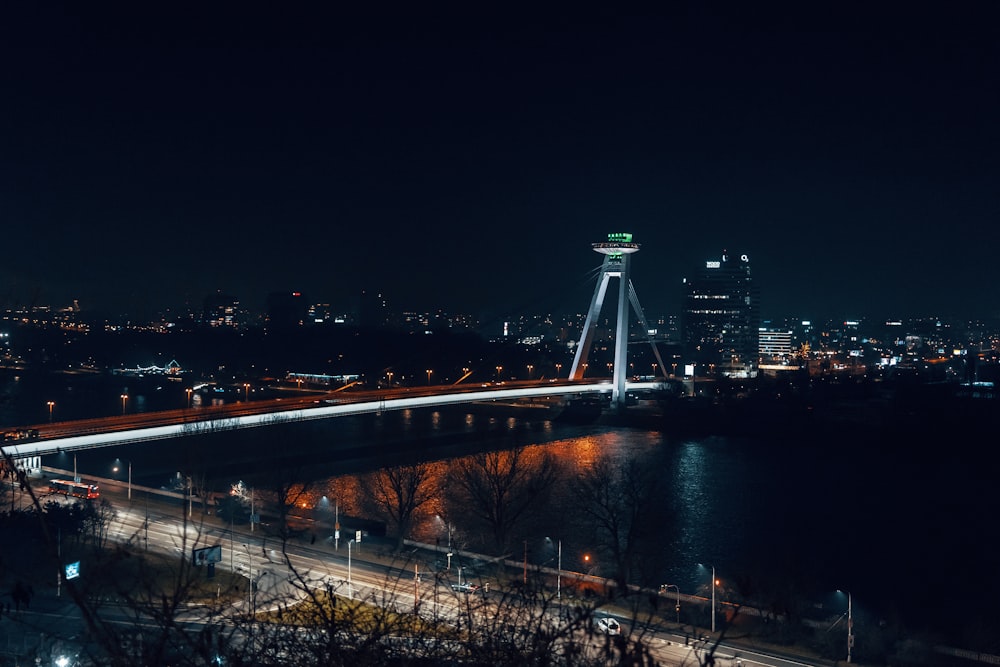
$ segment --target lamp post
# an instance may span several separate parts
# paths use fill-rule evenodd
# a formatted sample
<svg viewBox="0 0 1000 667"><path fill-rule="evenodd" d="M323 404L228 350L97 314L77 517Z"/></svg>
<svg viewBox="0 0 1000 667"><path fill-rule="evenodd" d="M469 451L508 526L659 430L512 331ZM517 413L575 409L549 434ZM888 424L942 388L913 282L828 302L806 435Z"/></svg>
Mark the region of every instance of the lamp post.
<svg viewBox="0 0 1000 667"><path fill-rule="evenodd" d="M248 577L249 581L248 596L248 605L251 609L251 614L252 616L254 611L253 604L253 591L254 583L252 569L252 554L248 544L243 544L244 547L248 555Z"/></svg>
<svg viewBox="0 0 1000 667"><path fill-rule="evenodd" d="M711 612L711 630L714 634L716 630L716 590L717 582L714 564L711 568L711 574L712 578L711 583L711 603L712 607ZM700 568L706 568L706 566L699 564Z"/></svg>
<svg viewBox="0 0 1000 667"><path fill-rule="evenodd" d="M501 375L501 373L503 369L502 365L498 365L495 367L496 371L496 377L497 381L500 381Z"/></svg>
<svg viewBox="0 0 1000 667"><path fill-rule="evenodd" d="M669 584L664 584L661 588L668 590L671 588L675 589L676 595L675 610L677 617L676 621L679 625L680 598L679 600L679 588L677 585Z"/></svg>
<svg viewBox="0 0 1000 667"><path fill-rule="evenodd" d="M348 543L348 589L349 599L353 600L353 590L352 577L351 560L352 546L356 540L352 539Z"/></svg>
<svg viewBox="0 0 1000 667"><path fill-rule="evenodd" d="M852 599L850 591L846 592L848 598L847 619L847 652L846 663L852 663L852 651L854 643L853 628L852 603ZM843 593L843 591L838 591L838 593Z"/></svg>
<svg viewBox="0 0 1000 667"><path fill-rule="evenodd" d="M187 407L190 408L191 406L193 389L192 388L188 388L184 391L186 391L187 397Z"/></svg>
<svg viewBox="0 0 1000 667"><path fill-rule="evenodd" d="M130 460L128 462L128 485L127 498L131 501L131 493L132 487L131 483L132 477L132 464ZM119 466L116 462L116 464L113 468L113 472L117 473L119 470ZM120 459L116 459L117 462L120 462Z"/></svg>
<svg viewBox="0 0 1000 667"><path fill-rule="evenodd" d="M533 379L533 370L534 366L532 364L528 364L527 367L528 375L528 379L531 380Z"/></svg>
<svg viewBox="0 0 1000 667"><path fill-rule="evenodd" d="M561 557L562 551L561 540L562 539L558 540L557 557L557 600L561 600Z"/></svg>
<svg viewBox="0 0 1000 667"><path fill-rule="evenodd" d="M55 402L50 400L47 403L49 415L49 422L51 423L53 419L53 410L55 403Z"/></svg>
<svg viewBox="0 0 1000 667"><path fill-rule="evenodd" d="M847 646L847 662L850 663L852 656L852 650L854 642L853 631L852 604L852 600L850 592L848 592L848 623Z"/></svg>
<svg viewBox="0 0 1000 667"><path fill-rule="evenodd" d="M245 395L245 402L248 402L248 394L250 386L250 384L248 383L244 383Z"/></svg>
<svg viewBox="0 0 1000 667"><path fill-rule="evenodd" d="M557 378L561 371L562 365L561 363L556 363L555 366L557 373Z"/></svg>
<svg viewBox="0 0 1000 667"><path fill-rule="evenodd" d="M716 630L716 584L717 584L714 565L712 567L712 614L711 619L712 627L711 629L714 634Z"/></svg>
<svg viewBox="0 0 1000 667"><path fill-rule="evenodd" d="M432 369L426 369L427 379L427 384L430 385L431 383L431 378L433 371Z"/></svg>
<svg viewBox="0 0 1000 667"><path fill-rule="evenodd" d="M122 414L124 415L126 412L126 404L128 396L127 394L123 393L122 393L120 397L122 401Z"/></svg>

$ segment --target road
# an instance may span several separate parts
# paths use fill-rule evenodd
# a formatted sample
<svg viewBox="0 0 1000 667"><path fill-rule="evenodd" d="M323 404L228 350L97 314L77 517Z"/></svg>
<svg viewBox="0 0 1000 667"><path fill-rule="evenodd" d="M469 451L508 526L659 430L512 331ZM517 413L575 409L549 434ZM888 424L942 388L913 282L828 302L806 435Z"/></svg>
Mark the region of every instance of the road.
<svg viewBox="0 0 1000 667"><path fill-rule="evenodd" d="M408 613L416 608L421 615L438 623L456 623L469 612L487 618L500 611L491 605L503 594L495 588L488 594L454 592L450 585L459 581L448 572L434 575L416 561L389 564L374 557L375 546L364 542L350 546L350 565L346 541L341 540L339 550L326 541L315 544L286 543L284 553L276 539L221 525L215 517L204 517L197 511L192 519L185 520L183 507L133 497L131 503L117 493L105 494L114 504L118 516L109 530L109 539L151 551L189 558L193 548L221 545L222 558L216 567L230 569L258 582L256 596L249 595L232 606L231 613L242 616L251 611L260 612L293 602L302 595L302 586L329 587L341 594ZM707 649L704 641L685 641L685 637L660 627L631 628L629 619L619 615L624 634L640 639L662 665L697 665ZM716 664L776 667L800 667L830 664L826 662L802 662L721 644L715 651ZM598 651L605 640L604 636L578 635ZM555 625L564 609L556 606L545 612L553 616L547 620ZM180 620L192 623L203 621L200 611ZM539 623L543 619L520 616L519 623ZM44 612L56 616L65 612Z"/></svg>

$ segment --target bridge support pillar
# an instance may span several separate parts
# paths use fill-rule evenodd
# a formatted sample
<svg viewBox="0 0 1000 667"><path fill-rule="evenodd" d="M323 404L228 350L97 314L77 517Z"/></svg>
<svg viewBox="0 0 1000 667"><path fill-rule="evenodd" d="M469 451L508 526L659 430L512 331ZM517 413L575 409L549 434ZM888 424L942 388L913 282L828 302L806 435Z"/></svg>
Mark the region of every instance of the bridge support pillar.
<svg viewBox="0 0 1000 667"><path fill-rule="evenodd" d="M629 335L629 302L633 308L644 332L648 337L649 327L630 279L630 256L639 250L639 244L631 242L631 234L617 234L609 234L607 242L591 244L594 250L605 255L570 373L570 379L579 380L584 378L600 314L611 278L618 278L619 282L612 385L612 405L617 409L624 409L626 402L626 380L628 375L627 350ZM666 377L663 363L655 343L649 340L659 367Z"/></svg>

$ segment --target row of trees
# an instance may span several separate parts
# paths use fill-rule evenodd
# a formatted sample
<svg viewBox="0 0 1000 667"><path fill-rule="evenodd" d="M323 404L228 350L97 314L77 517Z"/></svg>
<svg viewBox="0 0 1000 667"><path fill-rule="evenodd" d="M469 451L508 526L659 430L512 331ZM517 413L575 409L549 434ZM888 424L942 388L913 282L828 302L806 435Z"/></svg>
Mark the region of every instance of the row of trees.
<svg viewBox="0 0 1000 667"><path fill-rule="evenodd" d="M512 449L477 453L448 461L414 462L392 466L340 482L355 487L340 497L360 497L359 510L384 519L392 529L398 549L416 526L435 516L444 517L447 524L457 526L465 544L499 555L510 553L513 547L537 533L562 535L567 529L581 535L603 567L601 573L615 579L623 590L628 583L651 583L655 569L641 565L662 558L671 515L669 495L661 482L663 462L653 460L656 455L620 457L602 453L583 471L571 471L543 447L517 447ZM543 513L558 517L559 523L546 525L538 508L555 506L560 511Z"/></svg>
<svg viewBox="0 0 1000 667"><path fill-rule="evenodd" d="M452 593L445 580L412 582L408 560L400 558L387 572L381 586L345 589L343 580L303 565L302 556L287 538L275 545L281 556L268 564L268 572L279 584L261 585L263 573L257 568L245 578L220 576L206 585L206 572L187 556L195 548L215 542L201 512L191 517L182 505L176 509L180 530L164 554L162 545L148 549L142 537L145 527L116 514L108 501L47 502L27 486L31 509L4 514L0 521L25 540L15 548L40 565L37 578L18 582L10 590L22 600L26 591L50 593L52 574L66 558L68 545L78 544L72 558L85 558L86 577L62 581L63 594L79 610L53 625L49 617L20 613L10 622L24 632L44 633L48 639L34 654L45 663L56 658L55 646L75 665L505 665L559 665L656 664L639 626L631 637L611 637L595 629L596 604L559 605L551 593L496 589L487 595ZM452 471L467 493L478 492L481 504L491 498L492 511L480 511L481 520L497 522L494 540L507 540L513 522L531 505L510 503L525 488L538 500L555 485L555 462L535 451L514 450L498 454L485 454ZM412 509L396 513L401 525L434 497L427 490L424 463L383 470L372 480L371 498L412 498ZM290 510L308 489L288 484L281 490Z"/></svg>
<svg viewBox="0 0 1000 667"><path fill-rule="evenodd" d="M41 550L37 559L46 563L45 582L52 583L51 566L59 563L51 534L86 544L91 553L87 583L64 582L66 595L77 604L86 640L78 664L279 665L397 664L542 665L655 664L662 659L647 640L672 613L662 613L663 599L621 594L627 588L616 586L615 606L631 616L627 638L594 634L594 619L602 600L560 602L551 591L493 590L487 595L452 595L443 581L413 583L411 563L401 554L380 587L346 591L343 580L305 567L286 533L275 547L282 556L270 565L272 578L280 568L283 586L258 588L262 572L213 580L206 591L205 572L183 555L212 541L198 514L192 519L179 507L177 542L167 554L146 553L140 527L131 536L107 503L47 504L33 497L31 513L12 513L4 520L19 521L30 515ZM656 549L658 537L641 530L640 512L661 512L665 522L670 514L662 487L663 467L654 454L634 456L597 455L582 473L570 473L542 448L513 448L447 461L398 464L354 478L365 503L385 513L398 537L406 534L418 518L442 509L469 517L467 531L480 531L499 553L508 548L538 503L562 502L564 520L590 526L620 585L645 575L641 561ZM273 488L289 512L311 497L309 487L287 482ZM719 635L687 654L688 664L714 664ZM719 619L724 632L757 632L752 625L741 626L731 613ZM18 584L16 592L44 590L37 581ZM108 533L123 533L123 540L109 542ZM916 657L898 664L921 664Z"/></svg>

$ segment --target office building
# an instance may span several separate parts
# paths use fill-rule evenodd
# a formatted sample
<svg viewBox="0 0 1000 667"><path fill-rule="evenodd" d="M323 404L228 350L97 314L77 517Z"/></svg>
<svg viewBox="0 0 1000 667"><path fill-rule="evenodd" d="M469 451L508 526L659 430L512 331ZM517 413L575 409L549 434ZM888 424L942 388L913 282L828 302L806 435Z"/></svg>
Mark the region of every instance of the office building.
<svg viewBox="0 0 1000 667"><path fill-rule="evenodd" d="M683 333L686 363L693 366L694 374L740 378L757 376L759 337L759 297L751 275L749 258L745 255L730 255L724 251L721 260L707 261L692 277L684 279Z"/></svg>

